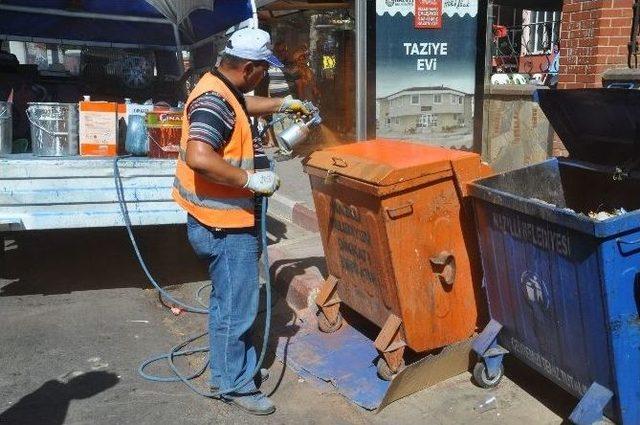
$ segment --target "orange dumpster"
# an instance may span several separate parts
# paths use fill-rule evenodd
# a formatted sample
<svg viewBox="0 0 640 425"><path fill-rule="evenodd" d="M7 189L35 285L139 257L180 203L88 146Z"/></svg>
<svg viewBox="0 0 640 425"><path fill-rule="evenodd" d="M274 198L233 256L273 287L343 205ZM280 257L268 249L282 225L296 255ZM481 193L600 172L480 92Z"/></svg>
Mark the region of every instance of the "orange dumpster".
<svg viewBox="0 0 640 425"><path fill-rule="evenodd" d="M405 347L417 353L423 353L470 338L483 322L481 274L473 214L465 200L467 183L491 173L477 154L396 141L371 141L329 148L315 152L305 159L304 168L310 179L329 275L317 298L319 328L325 332L333 332L341 327L340 305L345 304L381 328L374 344L381 355L377 363L379 376L388 379L404 367Z"/></svg>

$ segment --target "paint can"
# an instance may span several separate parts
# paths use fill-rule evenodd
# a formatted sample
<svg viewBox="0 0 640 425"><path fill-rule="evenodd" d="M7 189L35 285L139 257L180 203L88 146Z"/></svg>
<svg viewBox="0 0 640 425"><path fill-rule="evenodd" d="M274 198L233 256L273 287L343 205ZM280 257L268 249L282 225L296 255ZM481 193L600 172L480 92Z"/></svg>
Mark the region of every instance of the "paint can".
<svg viewBox="0 0 640 425"><path fill-rule="evenodd" d="M0 155L11 154L12 150L12 103L8 102L0 102Z"/></svg>
<svg viewBox="0 0 640 425"><path fill-rule="evenodd" d="M180 147L180 141L182 133L182 119L183 115L182 111L168 111L154 111L146 113L147 121L147 129L149 140L149 152L148 156L152 158L172 158L177 159Z"/></svg>
<svg viewBox="0 0 640 425"><path fill-rule="evenodd" d="M31 136L32 140L33 154L37 156L71 156L78 155L78 127L79 123L78 106L76 103L31 102L28 107L26 113L31 125Z"/></svg>

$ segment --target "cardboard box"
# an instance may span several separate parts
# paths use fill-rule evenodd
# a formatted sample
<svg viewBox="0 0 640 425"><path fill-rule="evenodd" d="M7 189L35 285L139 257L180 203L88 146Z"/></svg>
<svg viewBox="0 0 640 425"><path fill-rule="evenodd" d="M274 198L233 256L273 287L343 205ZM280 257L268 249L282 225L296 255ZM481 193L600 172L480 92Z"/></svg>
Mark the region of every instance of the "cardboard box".
<svg viewBox="0 0 640 425"><path fill-rule="evenodd" d="M86 101L81 101L79 104L79 133L80 155L85 156L115 156L118 154L117 143L117 116L118 104L114 102Z"/></svg>

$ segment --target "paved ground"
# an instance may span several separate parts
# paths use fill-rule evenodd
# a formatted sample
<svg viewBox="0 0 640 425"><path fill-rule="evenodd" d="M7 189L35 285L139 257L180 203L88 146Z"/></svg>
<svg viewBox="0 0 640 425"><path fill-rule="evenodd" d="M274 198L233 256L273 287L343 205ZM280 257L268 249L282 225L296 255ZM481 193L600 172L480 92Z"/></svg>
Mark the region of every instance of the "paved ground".
<svg viewBox="0 0 640 425"><path fill-rule="evenodd" d="M124 233L103 231L69 231L65 232L44 232L22 235L9 245L0 286L0 320L4 326L0 338L0 423L23 424L76 424L263 423L310 423L308 400L313 400L316 412L332 412L338 422L359 421L360 413L336 395L320 396L319 392L285 369L270 355L268 360L273 376L265 387L279 406L278 414L265 421L244 415L221 403L200 398L179 384L150 383L139 378L136 371L141 360L156 352L161 352L204 327L204 318L190 315L173 316L160 304L154 291L148 290L131 254ZM146 253L155 252L149 258L150 267L163 283L180 283L175 291L189 300L203 277L197 262L188 250L182 229L164 227L142 232L140 239ZM325 415L320 415L316 423L336 423ZM176 243L179 249L170 249Z"/></svg>
<svg viewBox="0 0 640 425"><path fill-rule="evenodd" d="M424 423L439 424L477 423L482 424L561 423L559 417L566 417L573 403L572 399L545 381L516 364L509 364L509 377L496 391L488 392L472 385L467 373L393 404L378 415L359 409L337 394L300 379L270 353L266 363L271 369L272 377L264 386L278 405L278 413L266 419L247 416L223 404L198 397L179 384L150 383L139 378L136 371L141 359L165 349L204 327L204 318L191 315L172 316L159 302L156 294L150 290L134 259L123 231L84 230L80 231L35 232L10 238L0 276L0 318L3 328L0 339L0 423L23 424L132 424L209 423L402 424ZM137 232L151 269L162 284L173 284L172 289L188 300L205 277L200 265L190 252L181 226L164 226ZM274 336L295 332L295 312L281 301L276 304ZM293 243L309 234L284 223L271 222L272 238L279 243ZM494 394L497 400L497 408L482 414L473 409L476 405ZM191 364L198 365L202 360L194 357Z"/></svg>
<svg viewBox="0 0 640 425"><path fill-rule="evenodd" d="M282 180L281 190L278 191L278 194L302 203L310 209L314 209L313 200L308 177L303 171L302 161L303 157L298 154L288 159L284 158L274 162L276 171Z"/></svg>

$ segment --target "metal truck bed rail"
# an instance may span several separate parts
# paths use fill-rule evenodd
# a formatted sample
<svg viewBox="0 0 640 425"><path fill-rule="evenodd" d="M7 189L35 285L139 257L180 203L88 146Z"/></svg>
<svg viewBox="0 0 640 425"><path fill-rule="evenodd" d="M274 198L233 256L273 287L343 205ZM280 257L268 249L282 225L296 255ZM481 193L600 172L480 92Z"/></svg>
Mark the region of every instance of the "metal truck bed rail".
<svg viewBox="0 0 640 425"><path fill-rule="evenodd" d="M39 158L28 155L13 155L9 158L0 158L0 230L33 230L124 226L117 200L114 179L112 158ZM172 201L171 192L175 169L175 160L163 160L143 158L126 158L119 161L125 197L133 225L155 225L184 223L187 215Z"/></svg>

